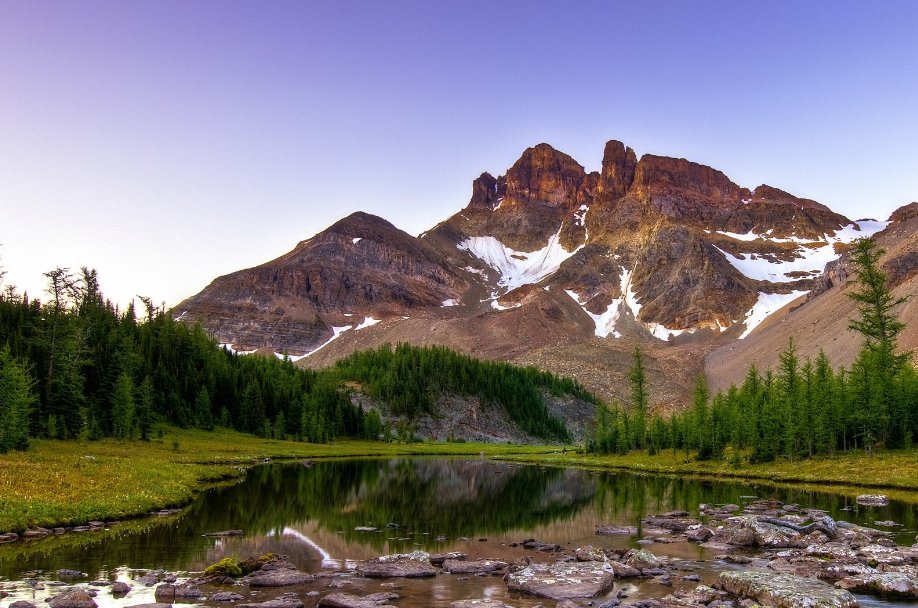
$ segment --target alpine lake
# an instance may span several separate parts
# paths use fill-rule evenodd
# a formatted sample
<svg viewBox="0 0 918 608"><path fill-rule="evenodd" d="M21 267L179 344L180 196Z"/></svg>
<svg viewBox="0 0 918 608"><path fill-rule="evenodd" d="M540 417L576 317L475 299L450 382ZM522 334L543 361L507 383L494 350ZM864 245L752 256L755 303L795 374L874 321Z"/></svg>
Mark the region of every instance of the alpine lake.
<svg viewBox="0 0 918 608"><path fill-rule="evenodd" d="M836 520L874 527L885 521L892 540L907 547L914 543L918 522L918 505L893 501L882 507L861 506L848 496L759 485L512 464L481 459L403 458L322 460L314 462L268 463L253 468L239 481L207 489L176 513L108 524L95 531L74 532L0 546L1 608L23 599L42 607L47 599L75 586L96 591L95 602L102 608L119 608L154 602L154 588L136 580L149 572L180 583L222 559L279 554L305 573L320 574L308 583L284 588L253 588L240 584L202 586L203 596L186 602L188 606L233 606L210 599L219 591L234 591L245 597L236 603L262 602L291 592L309 608L334 591L361 596L386 591L400 596L383 605L402 607L445 607L455 600L489 598L516 607L555 607L556 601L508 589L501 572L486 575L439 573L429 578L363 578L354 570L358 563L385 555L421 551L433 554L462 552L471 560L488 558L516 566L539 562L552 563L581 547L613 550L646 549L664 561L668 571L665 577L616 578L612 589L576 605L626 604L718 582L719 573L729 570L767 570L768 558L760 551L746 549L750 564L727 563L722 551L680 538L650 541L644 517L683 510L698 518L700 504L745 506L764 498L808 508L821 509ZM635 526L638 533L597 536L597 525ZM132 586L127 595L115 598L105 583L122 580ZM861 606L903 605L857 593ZM522 542L534 539L543 546L560 545L553 551L537 551ZM238 536L208 536L229 530L242 530ZM85 573L69 577L59 573L63 569ZM712 528L718 522L701 517Z"/></svg>

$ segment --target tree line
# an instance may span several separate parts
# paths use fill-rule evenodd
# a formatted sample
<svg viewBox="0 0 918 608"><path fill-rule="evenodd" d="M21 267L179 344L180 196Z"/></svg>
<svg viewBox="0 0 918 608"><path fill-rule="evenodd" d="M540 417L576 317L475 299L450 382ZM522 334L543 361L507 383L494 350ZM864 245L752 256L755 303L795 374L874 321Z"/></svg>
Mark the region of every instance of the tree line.
<svg viewBox="0 0 918 608"><path fill-rule="evenodd" d="M703 375L697 380L690 409L668 415L647 416L646 383L640 351L636 349L630 377L632 398L630 408L617 404L598 407L596 431L587 448L596 453L624 453L633 449L645 449L652 454L665 449L690 451L700 460L727 458L735 465L741 464L744 453L750 462L767 462L779 457L796 459L857 449L871 451L877 447L896 448L911 447L918 436L918 375L907 354L896 354L896 338L905 326L895 316L892 310L904 300L894 298L878 262L883 253L869 238L857 241L848 258L855 268L857 287L849 296L855 302L858 314L849 327L864 337L863 345L851 367L834 369L823 351L813 360L801 361L792 338L780 355L777 369L763 372L751 365L742 384L711 395Z"/></svg>
<svg viewBox="0 0 918 608"><path fill-rule="evenodd" d="M375 409L365 410L351 401L346 382L359 381L370 395L389 403L393 413L413 418L424 413L434 413L437 396L446 391L481 397L484 406L502 407L531 434L548 439L567 439L567 429L546 410L541 391L569 393L593 399L575 383L530 369L522 370L508 365L482 362L440 348L386 347L350 357L332 368L320 372L295 367L287 358L240 356L215 344L215 339L200 327L174 320L164 306L155 306L149 298L140 298L144 308L138 312L132 304L122 311L103 296L95 270L59 268L46 273L48 301L30 298L8 286L0 296L0 452L28 447L30 438L95 439L104 437L150 439L156 422L211 430L216 425L267 437L323 442L340 437L388 439L395 435Z"/></svg>

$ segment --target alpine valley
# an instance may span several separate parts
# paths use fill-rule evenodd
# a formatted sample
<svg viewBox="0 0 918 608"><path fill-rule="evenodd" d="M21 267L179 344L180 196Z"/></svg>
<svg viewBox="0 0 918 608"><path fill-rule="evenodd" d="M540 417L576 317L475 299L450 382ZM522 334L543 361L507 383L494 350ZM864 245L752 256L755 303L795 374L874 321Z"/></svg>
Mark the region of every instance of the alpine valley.
<svg viewBox="0 0 918 608"><path fill-rule="evenodd" d="M889 218L850 220L824 205L764 184L751 190L734 183L720 171L688 160L645 154L640 158L620 141L606 143L600 172L588 173L576 160L544 143L529 149L499 178L485 172L473 181L471 198L464 209L415 238L382 218L358 212L346 217L273 261L221 277L173 309L174 318L200 324L233 351L288 355L300 365L321 368L354 352L387 343L438 344L482 358L533 366L577 379L585 388L605 398L627 401L627 374L635 344L644 351L653 409L685 406L698 373L704 372L715 390L741 381L750 364L770 368L792 335L803 358L825 350L834 365L850 365L862 339L846 328L855 308L846 293L850 273L844 252L856 238L873 236L886 253L882 263L897 297L916 293L918 283L918 202L901 207ZM918 347L918 324L910 323L898 342L903 351ZM903 321L918 317L916 298L909 299L898 312Z"/></svg>

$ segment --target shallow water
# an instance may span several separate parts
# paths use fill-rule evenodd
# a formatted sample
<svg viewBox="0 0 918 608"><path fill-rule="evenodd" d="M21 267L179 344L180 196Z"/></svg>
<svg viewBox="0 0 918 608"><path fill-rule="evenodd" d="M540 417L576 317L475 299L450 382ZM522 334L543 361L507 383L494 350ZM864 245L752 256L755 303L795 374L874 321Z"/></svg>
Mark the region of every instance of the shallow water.
<svg viewBox="0 0 918 608"><path fill-rule="evenodd" d="M367 593L390 589L381 581L366 581L347 574L354 561L390 553L423 550L432 552L461 551L471 556L516 561L525 557L548 558L509 544L532 538L570 548L591 544L603 548L637 547L637 537L597 537L593 531L598 523L639 526L642 516L678 509L696 513L699 503L744 504L757 496L826 510L835 518L873 526L875 521L897 521L897 542L913 544L918 513L915 505L895 502L884 508L860 507L851 499L835 494L778 489L758 484L726 483L498 463L475 459L323 460L308 468L300 464L272 464L251 469L239 484L206 490L177 516L121 524L103 532L89 532L0 547L0 587L13 594L0 602L2 608L15 599L43 599L59 590L48 586L61 567L87 572L87 579L132 580L135 570L162 569L171 572L196 572L226 556L244 558L269 552L284 554L307 572L323 570L338 574L313 583L306 589L327 593L330 580L338 580L344 592ZM498 597L515 606L552 605L534 598L510 595L500 578L441 575L432 580L396 581L399 606L447 606L451 600L479 597ZM710 583L725 566L695 544L682 542L648 547L654 553L683 560L680 567ZM649 581L636 586L615 584L632 598L662 596L680 587L692 588L699 583L674 580L674 589ZM101 587L97 602L102 606L127 606L152 600L152 590L137 585L125 599L115 600ZM227 529L244 529L244 537L212 538L203 534ZM374 532L355 531L362 526L379 528ZM318 600L304 598L308 607Z"/></svg>

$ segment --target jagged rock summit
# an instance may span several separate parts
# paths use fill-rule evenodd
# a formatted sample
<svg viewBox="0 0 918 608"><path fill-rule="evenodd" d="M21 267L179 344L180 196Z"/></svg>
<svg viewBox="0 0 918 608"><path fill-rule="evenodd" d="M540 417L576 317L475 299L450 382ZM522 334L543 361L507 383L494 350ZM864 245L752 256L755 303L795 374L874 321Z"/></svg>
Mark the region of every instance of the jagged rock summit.
<svg viewBox="0 0 918 608"><path fill-rule="evenodd" d="M820 204L763 184L752 190L735 184L721 171L683 159L645 154L640 158L619 140L606 143L600 172L587 172L576 160L544 143L528 148L502 176L483 173L473 181L471 199L461 211L416 238L365 212L350 215L275 260L221 277L174 309L176 318L201 324L233 349L287 353L309 365L323 365L358 348L399 341L441 344L480 356L533 364L565 374L583 353L607 353L609 363L638 343L660 362L676 357L689 377L701 369L701 356L716 348L743 340L770 315L825 284L823 269L838 258L854 239L884 230L890 222L849 219ZM608 397L618 394L614 379L601 379L598 363L584 368L580 381ZM675 401L685 379L659 366L663 402ZM901 225L918 215L913 204L896 211L890 221ZM908 257L897 272L908 276Z"/></svg>

